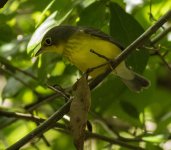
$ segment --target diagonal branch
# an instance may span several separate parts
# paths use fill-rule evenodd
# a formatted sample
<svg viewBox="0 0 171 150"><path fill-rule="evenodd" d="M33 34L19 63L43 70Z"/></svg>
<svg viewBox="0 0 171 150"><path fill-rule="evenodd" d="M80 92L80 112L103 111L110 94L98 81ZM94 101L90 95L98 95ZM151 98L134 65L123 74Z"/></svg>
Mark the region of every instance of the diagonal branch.
<svg viewBox="0 0 171 150"><path fill-rule="evenodd" d="M42 135L44 133L48 130L52 128L58 120L60 120L65 114L69 112L69 110L70 107L67 106L70 106L71 102L71 100L66 103L58 110L51 116L45 121L32 131L18 141L6 149L7 150L17 150L23 146L35 137L38 136Z"/></svg>
<svg viewBox="0 0 171 150"><path fill-rule="evenodd" d="M159 19L155 24L150 27L141 35L133 42L120 53L111 63L112 68L115 69L121 62L127 58L127 56L131 54L133 50L134 51L137 48L141 46L146 42L149 41L149 37L153 34L164 24L171 18L171 10L169 10L166 14ZM104 73L105 74L100 75L94 80L90 83L90 88L93 89L112 71L111 69L108 70Z"/></svg>

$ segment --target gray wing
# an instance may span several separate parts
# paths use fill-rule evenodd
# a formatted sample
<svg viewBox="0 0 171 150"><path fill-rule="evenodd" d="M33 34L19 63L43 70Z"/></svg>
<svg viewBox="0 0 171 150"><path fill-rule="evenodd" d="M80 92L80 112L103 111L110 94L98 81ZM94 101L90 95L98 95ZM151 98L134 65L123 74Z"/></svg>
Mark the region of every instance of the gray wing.
<svg viewBox="0 0 171 150"><path fill-rule="evenodd" d="M96 29L90 28L84 27L86 28L82 28L83 31L84 29L84 32L93 36L96 36L104 40L109 41L114 44L118 46L122 51L124 48L119 42L115 41L114 40L110 35L108 35L105 33L101 31Z"/></svg>

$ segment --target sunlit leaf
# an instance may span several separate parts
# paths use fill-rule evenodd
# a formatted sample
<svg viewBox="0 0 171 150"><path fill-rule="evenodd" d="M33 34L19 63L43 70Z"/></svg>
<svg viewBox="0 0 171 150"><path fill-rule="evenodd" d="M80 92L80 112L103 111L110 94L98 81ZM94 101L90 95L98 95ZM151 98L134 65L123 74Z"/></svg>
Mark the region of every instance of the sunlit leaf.
<svg viewBox="0 0 171 150"><path fill-rule="evenodd" d="M164 141L164 139L163 135L156 135L152 136L149 136L143 137L143 140L155 143L159 143L163 141Z"/></svg>
<svg viewBox="0 0 171 150"><path fill-rule="evenodd" d="M3 90L2 94L2 98L4 99L15 95L23 88L23 86L20 82L13 78L9 79L7 84Z"/></svg>
<svg viewBox="0 0 171 150"><path fill-rule="evenodd" d="M5 86L2 92L2 97L3 99L15 96L17 94L25 87L26 88L33 88L35 83L34 83L30 77L26 77L24 74L20 73L15 73L15 75L14 73L15 77L10 77L8 80L8 81ZM30 84L31 83L33 84Z"/></svg>
<svg viewBox="0 0 171 150"><path fill-rule="evenodd" d="M55 25L56 22L55 19L54 19L57 13L58 12L55 12L47 18L41 26L39 26L39 27L34 33L32 36L32 37L29 42L27 47L27 51L30 55L31 53L33 57L40 48L40 44L41 40L43 37L43 36L47 30L51 28L51 27Z"/></svg>

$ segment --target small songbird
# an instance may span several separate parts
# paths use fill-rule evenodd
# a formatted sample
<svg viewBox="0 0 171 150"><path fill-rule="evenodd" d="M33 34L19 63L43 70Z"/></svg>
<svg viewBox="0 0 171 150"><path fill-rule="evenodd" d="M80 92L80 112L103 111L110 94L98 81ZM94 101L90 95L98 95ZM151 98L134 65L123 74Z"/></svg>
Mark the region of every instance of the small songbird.
<svg viewBox="0 0 171 150"><path fill-rule="evenodd" d="M67 26L55 26L48 31L44 36L41 42L41 47L36 54L37 55L44 52L55 52L65 57L73 64L83 73L87 71L87 70L105 63L109 60L113 60L119 54L120 54L123 48L120 44L114 41L111 36L108 35L99 30L94 29L85 27ZM138 92L145 88L149 87L149 81L142 76L136 73L131 70L126 66L124 60L113 70L114 74L120 77L123 82L133 91ZM94 78L103 73L111 67L109 62L104 66L94 70L88 75L93 78Z"/></svg>

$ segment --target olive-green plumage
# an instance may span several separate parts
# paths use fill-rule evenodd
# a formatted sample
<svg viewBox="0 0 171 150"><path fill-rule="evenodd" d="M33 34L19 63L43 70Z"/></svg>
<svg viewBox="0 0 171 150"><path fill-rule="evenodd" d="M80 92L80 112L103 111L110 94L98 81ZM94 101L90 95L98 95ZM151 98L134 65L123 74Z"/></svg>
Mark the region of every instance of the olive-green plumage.
<svg viewBox="0 0 171 150"><path fill-rule="evenodd" d="M83 72L88 71L86 70L100 65L106 63L106 59L101 57L96 54L99 54L109 59L113 59L121 52L122 46L118 43L113 40L112 37L98 30L93 29L89 28L69 26L55 26L46 33L43 38L41 44L41 48L38 52L37 54L44 52L55 52L65 57L72 63L80 70ZM141 76L127 68L124 61L119 65L117 67L113 72L122 79L125 84L132 90L135 91L139 91L143 88L148 87L149 83L145 78ZM99 75L105 72L110 66L110 64L109 64L100 68L93 70L89 75L94 78ZM96 53L91 53L93 52L90 50L92 50Z"/></svg>

